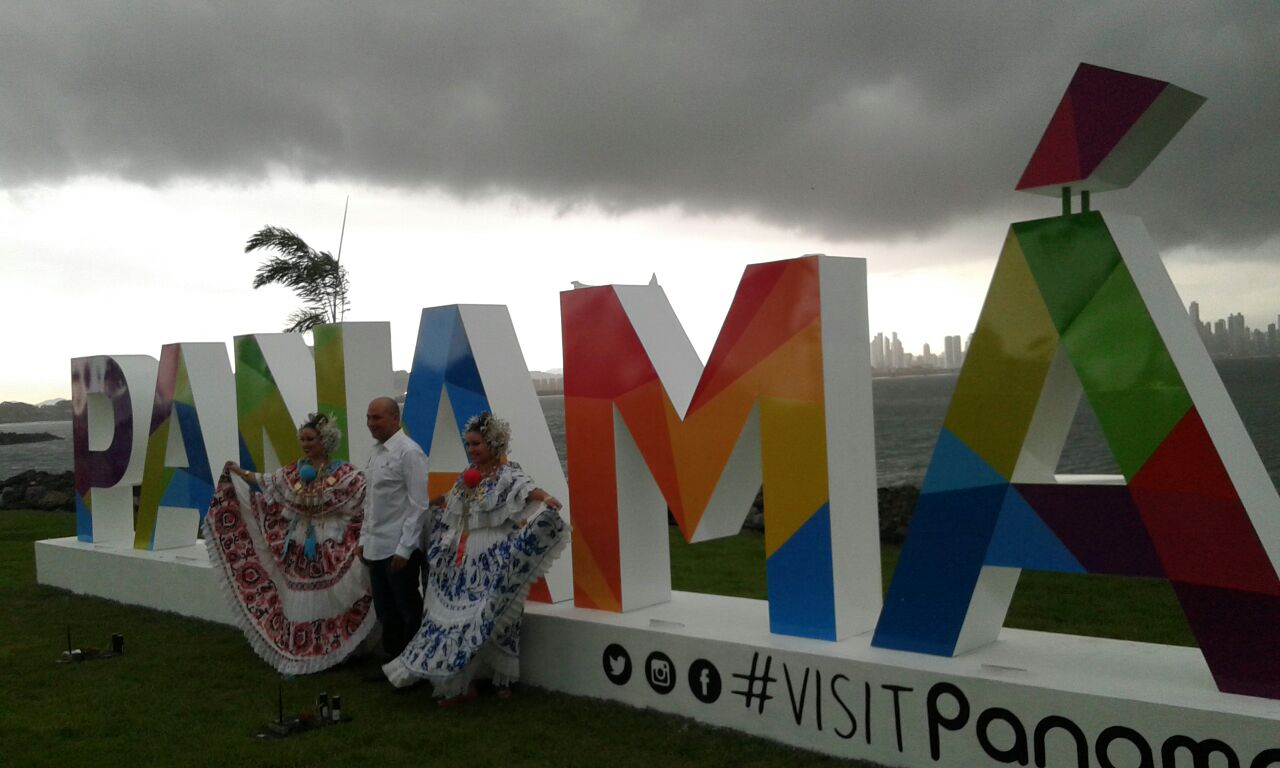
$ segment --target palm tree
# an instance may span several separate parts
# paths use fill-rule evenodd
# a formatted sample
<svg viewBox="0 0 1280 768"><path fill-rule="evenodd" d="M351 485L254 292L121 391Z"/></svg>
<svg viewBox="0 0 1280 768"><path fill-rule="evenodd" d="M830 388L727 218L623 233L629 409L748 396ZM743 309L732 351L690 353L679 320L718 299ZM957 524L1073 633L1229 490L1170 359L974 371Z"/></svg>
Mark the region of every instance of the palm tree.
<svg viewBox="0 0 1280 768"><path fill-rule="evenodd" d="M262 248L278 251L279 255L273 256L260 265L253 281L254 289L270 284L279 284L292 289L305 304L288 317L289 325L284 332L304 332L319 324L330 322L340 322L349 306L349 279L347 271L331 253L314 250L291 230L266 225L247 241L245 248L246 253Z"/></svg>

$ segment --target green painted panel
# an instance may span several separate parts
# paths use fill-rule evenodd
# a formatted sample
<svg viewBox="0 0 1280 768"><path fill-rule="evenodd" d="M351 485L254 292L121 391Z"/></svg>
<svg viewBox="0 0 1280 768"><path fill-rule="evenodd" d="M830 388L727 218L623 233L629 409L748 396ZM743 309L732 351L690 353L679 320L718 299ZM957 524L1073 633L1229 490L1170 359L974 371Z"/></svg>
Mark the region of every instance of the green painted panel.
<svg viewBox="0 0 1280 768"><path fill-rule="evenodd" d="M1060 340L1020 246L1020 242L1011 229L1000 257L943 425L1005 478L1010 479Z"/></svg>
<svg viewBox="0 0 1280 768"><path fill-rule="evenodd" d="M1127 268L1121 263L1099 289L1094 297L1062 336L1085 391L1124 390L1136 388L1169 387L1185 389L1171 357Z"/></svg>
<svg viewBox="0 0 1280 768"><path fill-rule="evenodd" d="M1060 334L1066 330L1121 261L1118 250L1099 212L1089 212L1073 215L1016 223L1012 227L1055 326Z"/></svg>
<svg viewBox="0 0 1280 768"><path fill-rule="evenodd" d="M1091 405L1098 417L1100 426L1125 479L1131 481L1164 440L1172 428L1192 406L1184 388L1140 388L1087 393Z"/></svg>
<svg viewBox="0 0 1280 768"><path fill-rule="evenodd" d="M301 455L296 430L279 389L256 339L252 336L242 336L235 339L235 377L239 433L242 447L248 451L248 455L241 455L241 464L257 471L263 469L265 457L264 429L281 464L296 461Z"/></svg>
<svg viewBox="0 0 1280 768"><path fill-rule="evenodd" d="M1139 468L1191 406L1191 400L1171 357L1127 268L1121 262L1062 336L1072 362L1120 467L1127 476Z"/></svg>
<svg viewBox="0 0 1280 768"><path fill-rule="evenodd" d="M350 456L348 443L349 421L346 405L346 381L344 336L341 324L324 324L315 327L313 331L318 410L332 417L341 434L339 446L331 458L346 460Z"/></svg>

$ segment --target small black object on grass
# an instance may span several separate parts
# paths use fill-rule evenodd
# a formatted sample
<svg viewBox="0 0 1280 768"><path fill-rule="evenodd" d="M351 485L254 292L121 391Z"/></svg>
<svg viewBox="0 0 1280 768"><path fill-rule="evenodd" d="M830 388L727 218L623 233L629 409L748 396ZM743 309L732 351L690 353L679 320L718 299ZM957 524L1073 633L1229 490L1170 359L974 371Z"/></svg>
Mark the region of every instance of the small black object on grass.
<svg viewBox="0 0 1280 768"><path fill-rule="evenodd" d="M98 659L112 658L123 655L124 638L122 634L113 634L111 638L112 651L104 652L94 647L75 648L72 641L70 624L66 630L67 650L62 653L56 663L72 663Z"/></svg>
<svg viewBox="0 0 1280 768"><path fill-rule="evenodd" d="M327 700L332 701L337 707L330 707L328 712L319 712L308 710L300 711L296 717L286 718L283 700L283 681L280 681L277 690L277 718L265 725L263 729L255 734L255 739L281 739L334 725L350 722L352 718L342 713L340 709L340 697L334 695L331 700L326 696Z"/></svg>

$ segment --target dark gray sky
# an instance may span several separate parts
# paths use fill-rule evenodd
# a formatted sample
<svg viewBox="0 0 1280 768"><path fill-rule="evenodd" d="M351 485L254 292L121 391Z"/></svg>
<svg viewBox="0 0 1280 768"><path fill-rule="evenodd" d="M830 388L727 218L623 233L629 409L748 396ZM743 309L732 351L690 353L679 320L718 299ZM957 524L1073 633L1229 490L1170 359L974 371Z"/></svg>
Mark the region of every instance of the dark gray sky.
<svg viewBox="0 0 1280 768"><path fill-rule="evenodd" d="M587 204L618 212L669 204L694 214L743 215L831 239L881 241L926 236L973 219L1022 212L1051 216L1053 207L1011 190L1080 60L1167 80L1208 97L1208 102L1133 188L1096 199L1142 215L1162 247L1198 245L1209 251L1256 248L1280 229L1280 5L1275 2L882 3L840 2L591 2L434 3L0 2L0 188L15 189L95 174L158 185L194 180L252 182L279 168L313 179L346 179L394 187L439 189L465 199L509 192L567 208Z"/></svg>

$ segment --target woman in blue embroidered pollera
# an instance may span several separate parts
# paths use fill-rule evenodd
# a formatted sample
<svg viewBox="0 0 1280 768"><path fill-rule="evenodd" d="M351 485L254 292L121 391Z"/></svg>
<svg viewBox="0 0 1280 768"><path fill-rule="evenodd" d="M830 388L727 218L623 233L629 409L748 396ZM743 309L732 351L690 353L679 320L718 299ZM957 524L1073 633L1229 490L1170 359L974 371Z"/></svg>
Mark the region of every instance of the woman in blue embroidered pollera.
<svg viewBox="0 0 1280 768"><path fill-rule="evenodd" d="M402 688L424 679L431 682L442 706L453 706L477 697L474 680L490 676L500 698L510 697L512 684L519 679L519 634L525 599L531 586L543 575L569 540L569 529L559 514L562 503L538 487L517 463L506 460L511 430L506 422L485 411L467 422L463 437L470 464L446 495L433 501L435 515L426 544L425 609L421 628L399 657L382 667L392 684Z"/></svg>
<svg viewBox="0 0 1280 768"><path fill-rule="evenodd" d="M253 473L229 461L218 485L204 524L205 543L235 620L257 654L283 675L317 672L339 663L360 645L376 624L367 569L357 556L365 493L365 476L351 464L330 458L340 445L341 434L328 416L314 413L299 428L298 435L303 457L273 473Z"/></svg>

